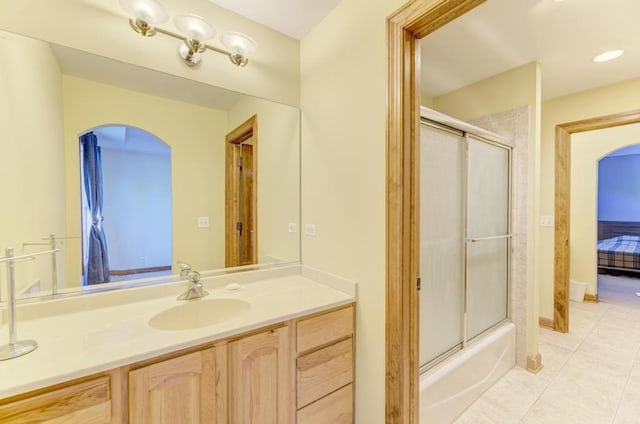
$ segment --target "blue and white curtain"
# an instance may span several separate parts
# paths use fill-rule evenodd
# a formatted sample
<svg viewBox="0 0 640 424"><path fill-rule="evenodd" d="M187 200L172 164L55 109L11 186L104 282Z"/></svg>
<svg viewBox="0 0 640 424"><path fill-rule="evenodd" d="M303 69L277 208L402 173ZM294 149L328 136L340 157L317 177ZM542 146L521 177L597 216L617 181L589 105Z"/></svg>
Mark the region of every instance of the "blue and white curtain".
<svg viewBox="0 0 640 424"><path fill-rule="evenodd" d="M102 226L103 192L101 152L96 135L92 131L79 137L82 148L83 170L83 183L91 219L91 225L88 237L88 259L85 265L84 284L89 285L109 282L109 269L106 239Z"/></svg>

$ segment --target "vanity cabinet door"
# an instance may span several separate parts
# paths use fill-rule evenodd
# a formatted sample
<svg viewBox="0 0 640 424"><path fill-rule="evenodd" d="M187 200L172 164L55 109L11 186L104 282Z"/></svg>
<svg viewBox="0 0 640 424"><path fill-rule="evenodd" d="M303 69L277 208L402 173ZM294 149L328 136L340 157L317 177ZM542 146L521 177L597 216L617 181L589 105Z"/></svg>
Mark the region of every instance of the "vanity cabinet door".
<svg viewBox="0 0 640 424"><path fill-rule="evenodd" d="M215 350L211 348L157 363L129 372L129 411L130 423L135 424L145 423L152 424L172 424L179 423L184 424L213 423L215 419Z"/></svg>
<svg viewBox="0 0 640 424"><path fill-rule="evenodd" d="M112 375L107 375L82 381L60 385L55 388L45 389L39 393L15 400L5 401L0 402L0 423L7 424L42 423L53 424L97 424L120 423L121 415L120 404L116 394L121 390L119 381L111 378L117 376L115 371Z"/></svg>
<svg viewBox="0 0 640 424"><path fill-rule="evenodd" d="M228 383L230 423L255 424L282 424L293 423L295 410L294 392L292 347L290 345L290 327L286 326L239 339L228 344L228 364L229 378Z"/></svg>

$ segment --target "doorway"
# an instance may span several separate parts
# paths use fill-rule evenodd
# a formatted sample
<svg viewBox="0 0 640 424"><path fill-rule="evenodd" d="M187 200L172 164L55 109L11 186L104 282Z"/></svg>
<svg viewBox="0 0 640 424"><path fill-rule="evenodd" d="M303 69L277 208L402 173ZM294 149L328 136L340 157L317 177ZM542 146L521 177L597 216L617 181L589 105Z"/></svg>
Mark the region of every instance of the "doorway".
<svg viewBox="0 0 640 424"><path fill-rule="evenodd" d="M92 285L111 282L138 279L171 274L172 254L172 229L171 148L159 138L144 130L129 126L116 124L99 126L79 135L80 172L81 260L83 285Z"/></svg>
<svg viewBox="0 0 640 424"><path fill-rule="evenodd" d="M565 333L569 331L569 292L570 270L570 203L571 173L571 144L572 134L632 124L640 122L640 110L626 112L598 117L556 125L555 150L555 193L554 212L555 218L554 241L554 319L553 326L554 330Z"/></svg>
<svg viewBox="0 0 640 424"><path fill-rule="evenodd" d="M627 304L640 305L640 298L635 294L639 289L637 278L640 267L640 252L636 252L640 234L640 224L637 217L640 212L640 187L637 182L640 177L640 145L634 144L640 136L640 125L634 124L579 133L572 136L571 157L571 205L570 244L571 248L570 279L570 299L579 302L583 301L616 303L620 300ZM573 325L569 329L570 333L575 329ZM570 302L570 307L576 306Z"/></svg>
<svg viewBox="0 0 640 424"><path fill-rule="evenodd" d="M386 344L385 423L417 423L419 407L418 400L419 337L418 331L419 289L419 179L418 171L419 147L416 142L420 123L420 62L417 41L482 4L485 0L417 0L405 4L387 19L388 72L387 117L387 190L386 213Z"/></svg>
<svg viewBox="0 0 640 424"><path fill-rule="evenodd" d="M226 162L225 171L225 266L229 267L249 265L257 263L257 172L258 144L257 115L254 115L227 135L225 141Z"/></svg>
<svg viewBox="0 0 640 424"><path fill-rule="evenodd" d="M640 253L638 246L640 239L640 224L637 217L640 210L640 185L636 183L640 180L640 144L631 144L609 152L598 160L596 201L597 205L597 267L596 288L599 301L636 307L640 306ZM624 127L636 132L639 125ZM622 137L623 142L637 139Z"/></svg>

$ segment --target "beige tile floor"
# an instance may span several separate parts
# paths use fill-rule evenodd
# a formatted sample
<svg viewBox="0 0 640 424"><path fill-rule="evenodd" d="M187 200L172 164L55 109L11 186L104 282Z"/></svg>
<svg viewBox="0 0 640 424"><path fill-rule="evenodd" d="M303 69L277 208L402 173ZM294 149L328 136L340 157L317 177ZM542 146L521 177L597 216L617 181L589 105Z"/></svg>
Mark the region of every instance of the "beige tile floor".
<svg viewBox="0 0 640 424"><path fill-rule="evenodd" d="M512 423L535 424L588 424L593 423L640 424L640 298L634 294L640 291L640 279L618 278L598 276L600 303L570 303L570 331L566 335L541 328L539 338L539 349L542 355L544 367L537 375L517 367L511 370L456 420L455 424L507 424Z"/></svg>

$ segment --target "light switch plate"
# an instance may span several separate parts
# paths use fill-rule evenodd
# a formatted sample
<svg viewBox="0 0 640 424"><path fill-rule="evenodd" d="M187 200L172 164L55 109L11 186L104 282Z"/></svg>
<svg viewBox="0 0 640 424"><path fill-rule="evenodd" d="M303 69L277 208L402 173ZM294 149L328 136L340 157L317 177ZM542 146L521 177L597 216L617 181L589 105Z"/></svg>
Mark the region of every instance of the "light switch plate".
<svg viewBox="0 0 640 424"><path fill-rule="evenodd" d="M209 226L209 217L207 216L205 217L199 217L197 218L197 222L198 228L208 228Z"/></svg>
<svg viewBox="0 0 640 424"><path fill-rule="evenodd" d="M305 235L312 236L316 236L316 228L315 224L306 224L305 227Z"/></svg>
<svg viewBox="0 0 640 424"><path fill-rule="evenodd" d="M553 227L554 223L554 217L552 216L541 216L540 219L540 225L544 227Z"/></svg>
<svg viewBox="0 0 640 424"><path fill-rule="evenodd" d="M288 226L288 232L291 233L296 233L297 231L297 224L295 223L289 223Z"/></svg>

